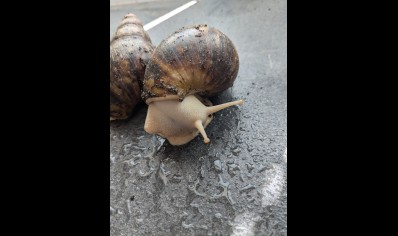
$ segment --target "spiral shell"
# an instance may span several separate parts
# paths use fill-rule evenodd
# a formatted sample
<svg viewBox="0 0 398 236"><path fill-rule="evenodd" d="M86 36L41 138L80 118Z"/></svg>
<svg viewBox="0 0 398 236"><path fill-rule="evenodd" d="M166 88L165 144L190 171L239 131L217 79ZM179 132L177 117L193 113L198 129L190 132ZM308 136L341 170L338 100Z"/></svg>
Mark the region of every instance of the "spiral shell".
<svg viewBox="0 0 398 236"><path fill-rule="evenodd" d="M130 116L134 108L139 102L141 99L141 92L146 66L154 48L148 35L143 28L143 23L132 13L126 15L118 27L114 36L110 43L110 120L121 119L125 119Z"/></svg>
<svg viewBox="0 0 398 236"><path fill-rule="evenodd" d="M196 25L189 27L180 29L161 42L155 49L146 69L142 97L148 104L154 100L171 96L181 101L188 95L195 94L206 97L211 97L225 90L233 85L239 70L239 60L237 52L232 42L225 34L214 28L203 25Z"/></svg>

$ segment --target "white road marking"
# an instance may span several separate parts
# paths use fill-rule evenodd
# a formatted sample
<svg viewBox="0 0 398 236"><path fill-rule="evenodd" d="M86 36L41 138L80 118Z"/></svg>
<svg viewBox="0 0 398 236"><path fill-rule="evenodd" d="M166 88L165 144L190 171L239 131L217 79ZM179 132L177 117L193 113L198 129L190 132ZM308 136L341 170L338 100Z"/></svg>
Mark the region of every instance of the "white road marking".
<svg viewBox="0 0 398 236"><path fill-rule="evenodd" d="M258 222L261 218L258 216L256 216L256 213L246 212L242 213L244 214L240 214L234 219L233 230L231 236L254 236L255 234L254 227L257 221Z"/></svg>
<svg viewBox="0 0 398 236"><path fill-rule="evenodd" d="M144 25L144 30L148 31L150 29L166 20L179 13L197 3L198 1L194 0L196 1L191 1L183 5L168 13L156 19L149 23Z"/></svg>
<svg viewBox="0 0 398 236"><path fill-rule="evenodd" d="M269 65L272 70L273 66L273 63L271 59L271 55L269 53L268 55Z"/></svg>
<svg viewBox="0 0 398 236"><path fill-rule="evenodd" d="M274 204L280 196L283 189L283 188L285 181L284 179L285 175L283 168L280 166L275 164L271 164L273 165L273 169L270 170L268 175L266 177L262 186L261 192L262 194L262 206L265 207Z"/></svg>
<svg viewBox="0 0 398 236"><path fill-rule="evenodd" d="M264 178L264 182L260 190L262 197L261 202L261 206L264 207L275 204L280 196L284 186L285 182L284 178L285 176L285 172L281 165L273 164L272 163L273 167ZM246 212L237 215L234 220L232 225L233 229L231 236L255 236L255 224L261 220L261 216L257 213L250 212L246 211Z"/></svg>

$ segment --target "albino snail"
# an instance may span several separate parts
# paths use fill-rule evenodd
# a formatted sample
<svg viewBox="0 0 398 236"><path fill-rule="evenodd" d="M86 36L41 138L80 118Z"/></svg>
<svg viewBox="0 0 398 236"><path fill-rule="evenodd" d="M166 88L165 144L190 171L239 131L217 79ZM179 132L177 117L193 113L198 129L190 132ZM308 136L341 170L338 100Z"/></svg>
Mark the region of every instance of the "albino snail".
<svg viewBox="0 0 398 236"><path fill-rule="evenodd" d="M141 95L142 83L144 76L146 65L154 48L148 35L143 28L143 23L132 13L126 15L118 27L114 36L110 43L110 120L121 119L125 119L129 117L135 107L141 99Z"/></svg>
<svg viewBox="0 0 398 236"><path fill-rule="evenodd" d="M216 95L232 86L237 76L239 65L239 60L237 52L233 44L229 38L217 29L211 28L206 25L197 25L178 30L164 40L155 48L146 68L143 87L142 98L149 106L144 128L146 132L164 137L173 145L182 145L188 143L200 133L203 137L205 143L210 142L204 129L213 118L212 114L229 106L243 104L243 99L215 106L206 98Z"/></svg>

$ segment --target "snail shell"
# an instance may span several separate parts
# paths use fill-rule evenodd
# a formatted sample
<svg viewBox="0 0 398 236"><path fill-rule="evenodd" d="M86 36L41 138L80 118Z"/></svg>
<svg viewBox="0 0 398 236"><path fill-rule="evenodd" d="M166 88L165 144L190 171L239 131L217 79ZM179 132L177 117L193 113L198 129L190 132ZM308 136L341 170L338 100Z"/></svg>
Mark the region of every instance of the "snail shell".
<svg viewBox="0 0 398 236"><path fill-rule="evenodd" d="M232 86L236 78L239 67L239 60L237 52L231 40L224 34L218 30L204 25L197 25L192 27L180 29L163 41L155 50L149 63L145 78L143 98L149 104L155 98L166 97L170 95L177 95L181 102L188 94L196 94L206 97L211 97L223 91Z"/></svg>
<svg viewBox="0 0 398 236"><path fill-rule="evenodd" d="M143 28L143 23L132 13L126 15L119 25L113 38L110 43L110 120L121 119L125 119L130 116L135 106L138 104L141 99L141 92L145 69L151 54L154 48L148 35Z"/></svg>
<svg viewBox="0 0 398 236"><path fill-rule="evenodd" d="M220 93L233 85L239 71L239 60L237 52L231 40L219 30L203 25L197 25L178 30L164 40L156 47L148 64L145 74L142 97L149 106L144 129L149 133L159 135L167 139L173 145L181 145L187 143L201 133L206 144L210 141L204 130L213 118L212 113L233 105L242 104L242 100L214 106L206 97L210 97Z"/></svg>

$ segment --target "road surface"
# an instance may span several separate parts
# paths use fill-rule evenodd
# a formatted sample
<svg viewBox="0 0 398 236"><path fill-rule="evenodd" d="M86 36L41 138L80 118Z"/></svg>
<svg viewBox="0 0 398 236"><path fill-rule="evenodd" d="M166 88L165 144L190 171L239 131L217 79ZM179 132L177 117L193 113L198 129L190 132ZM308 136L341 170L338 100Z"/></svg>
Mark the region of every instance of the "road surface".
<svg viewBox="0 0 398 236"><path fill-rule="evenodd" d="M110 236L123 235L287 235L287 176L286 172L287 160L287 5L286 0L255 0L249 1L227 0L212 1L204 0L147 31L155 46L174 31L183 26L203 23L219 29L232 40L238 51L240 62L239 73L233 87L217 97L210 99L216 104L244 98L245 104L239 107L231 107L215 114L215 118L205 130L212 142L206 146L200 136L184 146L178 147L172 146L163 139L146 133L143 128L147 109L145 105L139 106L130 120L110 123L110 144L111 148L110 161ZM110 37L123 17L128 11L136 14L145 24L188 2L176 0L161 1L127 0L111 0L110 15Z"/></svg>

